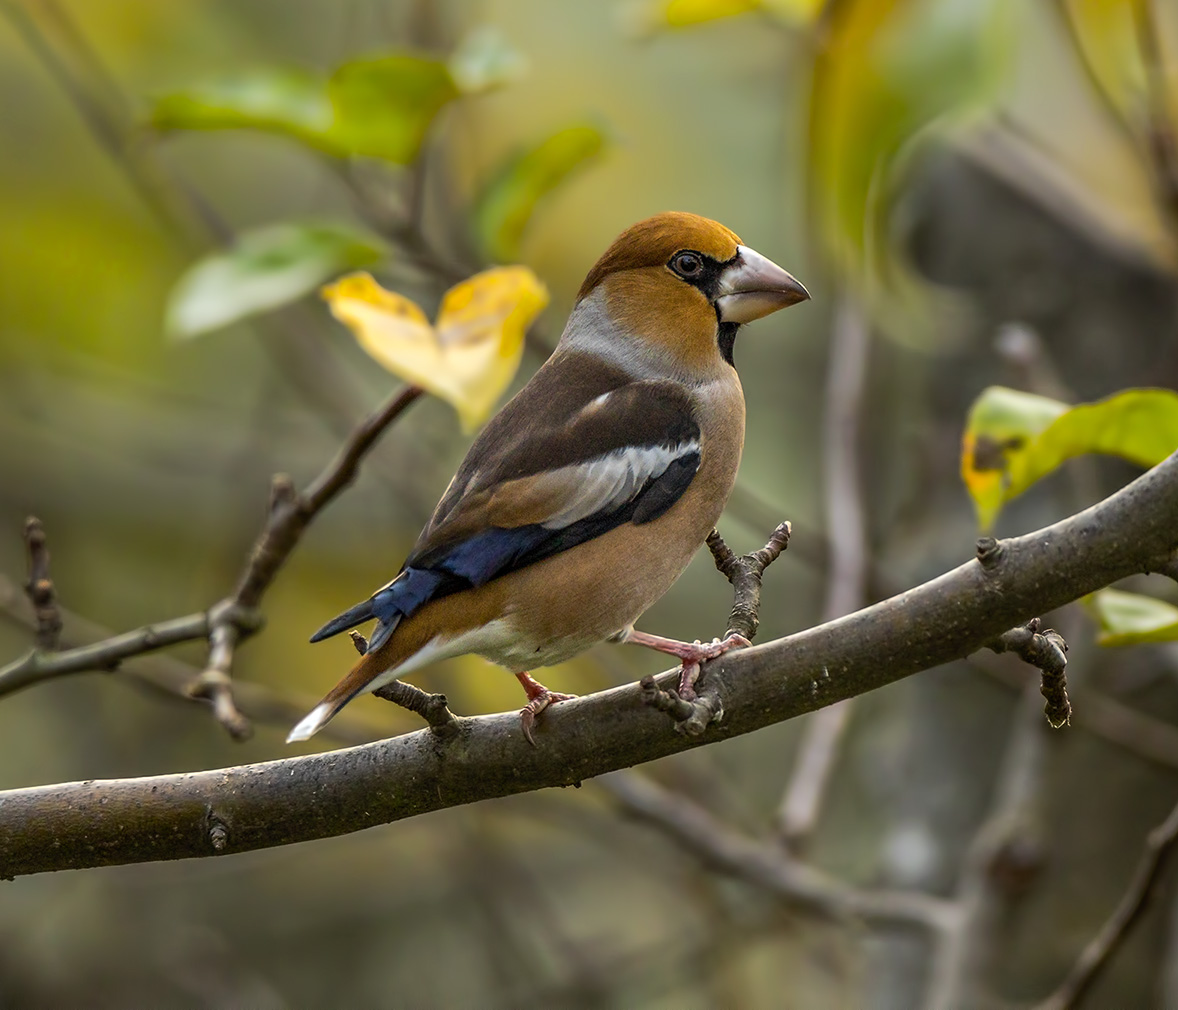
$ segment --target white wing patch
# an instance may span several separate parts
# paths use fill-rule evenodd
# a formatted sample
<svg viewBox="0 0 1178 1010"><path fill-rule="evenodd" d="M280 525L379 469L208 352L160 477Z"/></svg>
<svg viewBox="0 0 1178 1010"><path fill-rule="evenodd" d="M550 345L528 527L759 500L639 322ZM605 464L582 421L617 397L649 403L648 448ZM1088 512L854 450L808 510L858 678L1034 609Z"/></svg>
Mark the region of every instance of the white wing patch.
<svg viewBox="0 0 1178 1010"><path fill-rule="evenodd" d="M546 477L575 489L564 506L541 524L548 529L562 529L597 512L610 512L624 505L636 496L649 479L660 477L675 460L700 450L697 440L673 446L623 447L589 461L553 470Z"/></svg>

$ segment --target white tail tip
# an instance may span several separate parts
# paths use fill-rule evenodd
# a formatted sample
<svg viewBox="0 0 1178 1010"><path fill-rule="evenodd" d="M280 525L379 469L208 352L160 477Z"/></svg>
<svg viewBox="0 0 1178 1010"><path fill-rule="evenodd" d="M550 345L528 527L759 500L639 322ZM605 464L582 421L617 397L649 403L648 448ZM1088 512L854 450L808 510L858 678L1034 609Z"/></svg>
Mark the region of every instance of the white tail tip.
<svg viewBox="0 0 1178 1010"><path fill-rule="evenodd" d="M287 744L308 739L320 730L325 723L329 720L332 714L332 707L326 701L318 705L291 730L286 739Z"/></svg>

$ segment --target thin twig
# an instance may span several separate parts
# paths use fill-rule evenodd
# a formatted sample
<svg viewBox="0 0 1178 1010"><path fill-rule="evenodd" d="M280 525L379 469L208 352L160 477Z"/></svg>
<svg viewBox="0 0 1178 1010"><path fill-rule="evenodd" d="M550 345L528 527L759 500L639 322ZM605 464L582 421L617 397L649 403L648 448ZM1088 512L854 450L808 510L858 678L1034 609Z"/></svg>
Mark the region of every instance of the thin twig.
<svg viewBox="0 0 1178 1010"><path fill-rule="evenodd" d="M716 529L712 530L706 541L717 568L733 586L734 602L729 618L727 635L741 635L751 641L758 628L762 576L765 569L776 560L790 543L791 523L785 522L778 525L763 548L750 554L735 556ZM711 684L705 684L694 699L689 700L680 696L677 689L661 687L651 675L639 681L644 703L669 716L674 723L676 731L691 736L699 736L712 724L720 722L724 713L721 697ZM701 669L698 683L704 677Z"/></svg>
<svg viewBox="0 0 1178 1010"><path fill-rule="evenodd" d="M753 840L730 828L692 800L662 788L647 777L631 771L619 771L597 778L594 783L606 791L629 813L657 827L706 864L722 872L750 882L790 902L837 919L856 919L914 926L938 932L950 927L955 915L952 903L918 892L873 890L854 888L792 857L778 846Z"/></svg>
<svg viewBox="0 0 1178 1010"><path fill-rule="evenodd" d="M1062 636L1051 628L1040 632L1041 620L1037 617L1025 625L1008 631L987 647L997 653L1012 652L1031 665L1039 669L1041 676L1040 691L1045 700L1044 713L1052 728L1058 729L1070 724L1072 708L1068 695L1065 671L1067 646ZM979 552L983 543L979 540Z"/></svg>
<svg viewBox="0 0 1178 1010"><path fill-rule="evenodd" d="M295 492L289 478L281 474L273 477L267 521L250 554L233 593L210 611L210 653L208 665L190 688L194 696L210 698L218 719L236 740L250 736L249 723L234 706L230 677L235 649L244 636L241 624L230 619L232 613L256 611L264 594L310 524L322 509L356 479L361 461L382 434L423 392L419 387L403 386L354 429L334 458L301 494Z"/></svg>
<svg viewBox="0 0 1178 1010"><path fill-rule="evenodd" d="M824 487L830 555L822 620L828 622L860 608L866 601L868 545L859 456L861 421L871 343L869 325L862 311L849 294L842 297L832 329L823 425ZM782 840L787 844L800 848L815 830L852 711L852 698L813 713L807 718L794 767L778 809L777 821Z"/></svg>
<svg viewBox="0 0 1178 1010"><path fill-rule="evenodd" d="M44 529L40 520L30 516L25 523L24 536L28 558L28 576L25 586L25 591L33 608L36 623L34 640L38 649L53 650L57 648L62 626L62 620L50 571L50 557Z"/></svg>
<svg viewBox="0 0 1178 1010"><path fill-rule="evenodd" d="M1072 724L1120 747L1139 758L1162 767L1178 769L1178 727L1141 712L1098 690L1086 686L1080 697L1081 701L1072 713ZM1024 667L1013 667L994 659L988 661L984 652L967 659L968 666L1006 686L1019 691L1024 690L1029 675Z"/></svg>
<svg viewBox="0 0 1178 1010"><path fill-rule="evenodd" d="M1174 806L1165 821L1147 834L1144 850L1126 891L1114 911L1094 938L1087 944L1063 983L1045 1000L1034 1010L1066 1010L1074 1006L1095 980L1112 955L1142 914L1155 890L1166 862L1178 841L1178 806Z"/></svg>
<svg viewBox="0 0 1178 1010"><path fill-rule="evenodd" d="M125 659L186 641L209 639L211 647L209 665L189 686L195 697L209 697L220 720L236 738L248 734L244 718L233 706L228 677L236 645L262 627L262 618L257 608L264 593L314 517L357 476L359 464L381 435L422 392L416 387L402 387L352 432L339 453L301 495L284 489L290 482L276 477L269 516L232 595L205 611L148 625L81 647L51 654L35 650L0 669L0 696L52 677L95 670L113 670Z"/></svg>
<svg viewBox="0 0 1178 1010"><path fill-rule="evenodd" d="M789 545L792 527L788 521L777 526L765 546L749 554L736 556L715 528L705 540L717 568L733 587L734 599L725 636L740 635L751 641L756 635L759 625L759 610L763 571L777 559Z"/></svg>
<svg viewBox="0 0 1178 1010"><path fill-rule="evenodd" d="M51 678L84 672L116 670L123 660L183 642L204 639L210 634L209 612L200 612L159 622L114 635L100 642L52 653L33 650L0 669L0 697Z"/></svg>
<svg viewBox="0 0 1178 1010"><path fill-rule="evenodd" d="M188 704L209 707L208 699L194 697L189 690L201 672L188 664L169 656L157 653L143 653L118 666L118 674L130 683ZM279 692L262 684L239 680L235 685L236 700L245 716L257 722L286 729L305 714L317 699ZM349 708L331 721L320 733L340 744L354 745L389 736L397 727L362 718L358 713ZM110 629L64 609L62 615L65 628L62 641L71 648L91 646L117 637ZM11 581L0 573L0 616L30 629L35 628L35 618L29 604Z"/></svg>
<svg viewBox="0 0 1178 1010"><path fill-rule="evenodd" d="M215 719L222 725L234 740L241 741L249 739L253 733L252 723L238 708L235 702L231 677L232 665L239 634L236 625L226 622L214 624L209 636L209 655L206 668L191 681L187 689L192 697L210 701Z"/></svg>
<svg viewBox="0 0 1178 1010"><path fill-rule="evenodd" d="M448 700L445 694L426 692L415 686L395 679L372 692L376 696L393 703L424 718L432 729L446 736L452 735L458 731L458 721L448 707ZM358 653L364 655L368 650L368 643L362 633L353 629L349 635Z"/></svg>

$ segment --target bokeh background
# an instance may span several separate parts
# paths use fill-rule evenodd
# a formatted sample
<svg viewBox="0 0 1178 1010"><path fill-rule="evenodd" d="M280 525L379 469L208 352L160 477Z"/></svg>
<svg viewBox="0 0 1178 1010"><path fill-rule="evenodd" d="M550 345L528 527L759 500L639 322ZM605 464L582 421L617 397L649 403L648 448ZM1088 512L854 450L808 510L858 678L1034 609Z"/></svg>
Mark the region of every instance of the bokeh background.
<svg viewBox="0 0 1178 1010"><path fill-rule="evenodd" d="M23 578L22 520L33 513L46 522L62 604L86 620L117 630L206 607L230 588L263 518L273 472L305 483L397 381L368 358L313 294L189 340L167 336L167 302L184 270L253 229L284 221L335 221L383 238L389 251L373 272L432 311L451 280L500 258L529 264L553 293L525 354L521 383L556 339L580 279L617 231L660 209L686 209L719 219L808 284L814 301L751 326L736 347L750 412L741 482L720 527L734 549L753 550L783 518L794 521L794 545L765 578L762 641L940 574L971 555L978 527L958 474L961 430L971 401L993 382L1074 401L1177 380L1175 275L1178 219L1178 13L1161 0L881 0L576 3L571 0L6 0L0 4L0 573ZM220 859L65 873L0 884L0 1006L980 1007L1024 1005L1049 993L1121 895L1146 835L1178 797L1178 655L1167 645L1101 651L1085 613L1074 607L1049 618L1067 636L1076 722L1049 732L1019 664L986 656L920 675L856 701L839 724L788 723L638 770L724 828L861 888L913 889L958 902L967 927L959 945L913 924L835 920L802 901L720 872L601 785L474 805L329 841ZM296 709L315 700L352 660L347 642L309 647L307 633L392 575L467 445L449 406L426 399L388 433L355 485L316 522L264 601L268 627L238 651L235 677ZM202 705L167 690L205 660L196 645L110 673L71 676L0 699L0 786L217 767L284 756L286 721L261 717L250 741L233 742ZM208 81L293 66L321 74L361 57L408 51L473 59L491 81L443 107L411 161L323 152L276 130L151 129L167 99ZM1178 1006L1178 911L1172 873L1083 1006ZM1083 459L1046 481L1003 513L998 533L1029 531L1092 502L1133 475L1128 465ZM706 638L723 631L730 593L705 553L642 623L659 634ZM571 126L601 134L580 157L536 171L519 240L497 229L488 194L525 152ZM475 658L440 664L411 678L467 714L518 707L514 679ZM605 646L543 678L555 689L584 693L661 669L657 655ZM365 697L315 747L337 746L415 728L407 713ZM834 755L811 819L782 833L782 811L797 788L817 732ZM0 659L28 648L27 628L2 621Z"/></svg>

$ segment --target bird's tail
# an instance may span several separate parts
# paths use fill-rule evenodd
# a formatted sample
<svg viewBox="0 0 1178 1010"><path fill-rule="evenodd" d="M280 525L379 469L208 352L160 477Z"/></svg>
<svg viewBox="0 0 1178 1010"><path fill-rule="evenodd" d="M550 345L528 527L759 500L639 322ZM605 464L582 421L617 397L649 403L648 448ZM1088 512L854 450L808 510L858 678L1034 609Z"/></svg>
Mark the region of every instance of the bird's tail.
<svg viewBox="0 0 1178 1010"><path fill-rule="evenodd" d="M325 725L355 696L371 688L374 681L392 665L397 665L395 660L391 663L388 654L370 649L341 681L327 693L320 703L292 729L287 738L287 743L309 739Z"/></svg>
<svg viewBox="0 0 1178 1010"><path fill-rule="evenodd" d="M376 618L378 622L368 642L365 654L356 665L288 735L287 743L307 739L316 733L356 695L387 682L390 676L383 676L398 666L422 644L415 635L392 642L392 636L404 618L412 615L439 592L454 586L456 580L453 574L409 567L370 598L354 606L327 623L311 637L311 642L317 642Z"/></svg>
<svg viewBox="0 0 1178 1010"><path fill-rule="evenodd" d="M378 615L375 595L350 608L327 623L311 636L310 641L315 643L355 627Z"/></svg>

